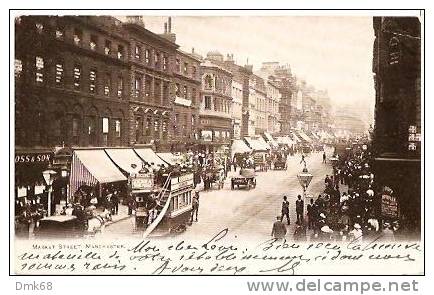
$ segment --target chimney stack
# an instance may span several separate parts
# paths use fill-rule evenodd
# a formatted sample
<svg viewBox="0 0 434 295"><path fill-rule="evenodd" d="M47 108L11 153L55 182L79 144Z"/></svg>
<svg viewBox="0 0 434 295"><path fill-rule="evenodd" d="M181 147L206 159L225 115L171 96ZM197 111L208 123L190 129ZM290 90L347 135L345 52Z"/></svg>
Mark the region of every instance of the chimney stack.
<svg viewBox="0 0 434 295"><path fill-rule="evenodd" d="M164 26L164 34L167 34L167 24L165 21Z"/></svg>
<svg viewBox="0 0 434 295"><path fill-rule="evenodd" d="M168 17L168 33L171 33L172 29L172 26L171 17Z"/></svg>
<svg viewBox="0 0 434 295"><path fill-rule="evenodd" d="M192 48L192 51L191 51L193 55L195 52L195 50L193 46Z"/></svg>

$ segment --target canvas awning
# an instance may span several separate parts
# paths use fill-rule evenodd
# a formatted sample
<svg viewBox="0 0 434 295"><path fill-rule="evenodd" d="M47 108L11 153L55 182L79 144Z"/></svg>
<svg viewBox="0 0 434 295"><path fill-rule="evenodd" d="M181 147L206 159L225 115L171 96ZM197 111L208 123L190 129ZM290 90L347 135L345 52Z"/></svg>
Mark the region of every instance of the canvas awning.
<svg viewBox="0 0 434 295"><path fill-rule="evenodd" d="M164 161L150 148L135 148L134 150L140 158L144 161L148 162L149 164L153 163L156 165L166 165L169 163Z"/></svg>
<svg viewBox="0 0 434 295"><path fill-rule="evenodd" d="M132 149L126 148L128 149L105 149L105 150L112 161L122 169L130 174L137 174L140 169L142 168L142 164L143 162Z"/></svg>
<svg viewBox="0 0 434 295"><path fill-rule="evenodd" d="M296 143L301 142L301 138L300 140L295 133L292 133L291 135L293 139L294 142Z"/></svg>
<svg viewBox="0 0 434 295"><path fill-rule="evenodd" d="M312 142L312 139L303 132L305 131L299 130L298 133L302 139L308 142Z"/></svg>
<svg viewBox="0 0 434 295"><path fill-rule="evenodd" d="M234 155L238 153L238 154L243 153L247 153L251 152L251 148L249 148L243 140L239 139L235 139L232 144L231 149L231 157L233 158Z"/></svg>
<svg viewBox="0 0 434 295"><path fill-rule="evenodd" d="M294 144L294 142L289 136L285 136L283 137L278 137L277 140L278 143L283 144L290 146Z"/></svg>
<svg viewBox="0 0 434 295"><path fill-rule="evenodd" d="M157 153L157 156L161 158L162 160L170 165L175 165L182 162L182 160L180 156L177 156L171 153Z"/></svg>
<svg viewBox="0 0 434 295"><path fill-rule="evenodd" d="M271 148L271 146L267 143L263 137L259 137L258 140L267 150L270 150Z"/></svg>
<svg viewBox="0 0 434 295"><path fill-rule="evenodd" d="M83 185L93 186L98 183L108 183L120 181L126 181L127 179L110 159L103 149L99 149L95 150L75 150L72 156L70 180L70 186L69 195L71 196Z"/></svg>
<svg viewBox="0 0 434 295"><path fill-rule="evenodd" d="M245 137L245 139L248 145L252 150L257 151L265 151L270 148L265 145L259 140L255 138L247 137Z"/></svg>
<svg viewBox="0 0 434 295"><path fill-rule="evenodd" d="M74 151L78 158L81 162L86 168L92 176L96 178L100 183L107 183L127 180L125 176L121 172L113 163L107 155L104 150L100 149L96 150L78 150Z"/></svg>
<svg viewBox="0 0 434 295"><path fill-rule="evenodd" d="M278 142L276 142L276 141L268 132L264 132L264 135L268 142L271 146L277 148L278 146Z"/></svg>

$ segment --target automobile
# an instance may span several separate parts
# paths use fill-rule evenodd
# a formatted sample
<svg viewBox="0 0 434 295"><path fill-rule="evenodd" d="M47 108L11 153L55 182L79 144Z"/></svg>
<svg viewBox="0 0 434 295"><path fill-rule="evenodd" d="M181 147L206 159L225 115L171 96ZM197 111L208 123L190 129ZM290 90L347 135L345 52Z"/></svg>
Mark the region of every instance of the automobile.
<svg viewBox="0 0 434 295"><path fill-rule="evenodd" d="M245 187L249 190L256 187L255 170L250 168L244 168L240 169L240 174L231 178L231 190L235 189L235 185L238 189L241 185Z"/></svg>

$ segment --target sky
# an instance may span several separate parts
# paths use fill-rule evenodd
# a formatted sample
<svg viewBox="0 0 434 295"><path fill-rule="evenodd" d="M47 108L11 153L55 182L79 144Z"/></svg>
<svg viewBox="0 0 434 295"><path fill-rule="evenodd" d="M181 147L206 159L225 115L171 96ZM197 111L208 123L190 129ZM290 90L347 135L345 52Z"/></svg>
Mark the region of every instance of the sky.
<svg viewBox="0 0 434 295"><path fill-rule="evenodd" d="M350 105L362 109L367 108L372 114L375 102L375 93L372 70L372 60L374 36L374 31L372 25L372 17L364 16L172 16L172 32L176 34L176 42L182 50L190 52L193 46L196 52L205 57L207 52L217 50L225 56L229 53L233 54L237 64L244 65L248 61L258 71L263 61L277 61L283 64L289 64L293 73L317 89L327 89L333 104L341 106ZM147 29L155 33L163 33L167 16L144 16L143 20Z"/></svg>

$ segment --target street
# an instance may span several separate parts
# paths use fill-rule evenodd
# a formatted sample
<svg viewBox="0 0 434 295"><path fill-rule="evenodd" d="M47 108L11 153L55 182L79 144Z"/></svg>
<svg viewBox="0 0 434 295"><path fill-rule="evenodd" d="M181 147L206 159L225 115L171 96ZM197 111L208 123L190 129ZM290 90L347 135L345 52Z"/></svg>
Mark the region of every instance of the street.
<svg viewBox="0 0 434 295"><path fill-rule="evenodd" d="M290 204L290 213L291 223L287 235L288 239L294 233L296 217L295 210L295 203L298 194L303 194L296 175L304 168L300 162L301 156L298 154L292 157L288 157L288 170L270 170L266 172L257 172L257 186L249 191L243 188L231 190L230 185L230 178L235 172L229 172L223 190L213 190L200 193L200 203L198 221L189 226L186 231L178 235L184 239L192 240L198 237L210 237L225 228L238 235L262 238L270 236L273 223L281 211L282 197L286 195ZM307 194L316 197L324 188L324 175L332 173L331 164L322 164L322 152L319 153L312 153L306 157L307 167L313 178L307 190ZM110 238L123 237L141 237L142 231L134 231L134 219L131 217L107 226L101 236ZM331 155L331 151L326 151L328 159ZM306 199L305 204L310 200Z"/></svg>

